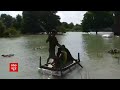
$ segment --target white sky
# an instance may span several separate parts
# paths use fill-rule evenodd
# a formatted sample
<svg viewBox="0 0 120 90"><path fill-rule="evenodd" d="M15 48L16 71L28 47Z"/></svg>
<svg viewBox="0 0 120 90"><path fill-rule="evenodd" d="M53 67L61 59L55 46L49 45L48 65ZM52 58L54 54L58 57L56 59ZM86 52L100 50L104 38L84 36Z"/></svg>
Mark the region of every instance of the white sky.
<svg viewBox="0 0 120 90"><path fill-rule="evenodd" d="M64 22L70 23L73 22L75 24L80 24L82 19L83 19L83 15L87 12L85 11L58 11L57 16L58 14L61 18L61 20L59 21ZM0 14L4 14L2 13L8 14L14 17L17 17L15 16L19 14L22 15L22 11L0 11Z"/></svg>

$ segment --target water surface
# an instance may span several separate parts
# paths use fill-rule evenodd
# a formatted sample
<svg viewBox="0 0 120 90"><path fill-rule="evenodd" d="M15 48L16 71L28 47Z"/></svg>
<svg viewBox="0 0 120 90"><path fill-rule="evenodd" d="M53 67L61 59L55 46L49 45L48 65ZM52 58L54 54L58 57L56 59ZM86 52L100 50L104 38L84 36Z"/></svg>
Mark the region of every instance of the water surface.
<svg viewBox="0 0 120 90"><path fill-rule="evenodd" d="M82 70L79 66L67 74L63 77L61 78L68 79L91 79L110 78L114 78L119 79L120 77L120 65L118 61L115 57L115 55L108 54L107 51L112 48L116 48L120 49L120 37L107 38L103 38L101 35L106 33L101 32L97 35L95 35L95 33L88 34L79 32L69 32L63 35L58 35L57 38L60 44L64 44L70 51L74 58L78 58L77 57L79 51L80 55L81 63L84 68ZM39 58L41 55L42 59L42 64L46 63L46 59L48 58L48 43L45 42L47 38L47 35L25 35L27 36L23 36L15 38L0 38L0 55L5 54L15 54L15 56L9 58L0 56L0 79L5 78L12 79L10 78L27 79L42 79L55 78L59 78L50 75L42 74L39 71L38 73L39 62ZM18 62L19 66L19 72L13 73L14 72L9 72L9 63L11 63L12 62ZM37 47L41 47L41 49L34 49ZM111 32L105 32L109 34ZM118 54L117 56L119 57L120 55ZM56 50L57 52L57 47Z"/></svg>

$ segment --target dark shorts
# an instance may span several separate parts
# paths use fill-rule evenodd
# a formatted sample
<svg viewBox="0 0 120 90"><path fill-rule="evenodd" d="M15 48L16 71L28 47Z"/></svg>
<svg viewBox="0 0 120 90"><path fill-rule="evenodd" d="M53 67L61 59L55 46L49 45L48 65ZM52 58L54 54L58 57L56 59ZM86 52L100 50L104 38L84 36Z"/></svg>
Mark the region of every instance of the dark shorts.
<svg viewBox="0 0 120 90"><path fill-rule="evenodd" d="M55 49L49 49L49 58L53 58L55 55Z"/></svg>

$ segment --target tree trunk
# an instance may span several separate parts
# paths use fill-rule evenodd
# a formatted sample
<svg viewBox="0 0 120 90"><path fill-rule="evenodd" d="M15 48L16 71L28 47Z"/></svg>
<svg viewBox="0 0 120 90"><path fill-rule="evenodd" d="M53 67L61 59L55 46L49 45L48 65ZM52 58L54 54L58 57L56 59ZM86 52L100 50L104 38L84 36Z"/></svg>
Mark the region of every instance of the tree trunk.
<svg viewBox="0 0 120 90"><path fill-rule="evenodd" d="M113 29L114 35L120 35L120 11L115 11L114 15L115 13L114 21L114 25Z"/></svg>
<svg viewBox="0 0 120 90"><path fill-rule="evenodd" d="M96 30L96 34L97 36L97 32Z"/></svg>
<svg viewBox="0 0 120 90"><path fill-rule="evenodd" d="M96 36L98 34L98 30L96 28Z"/></svg>

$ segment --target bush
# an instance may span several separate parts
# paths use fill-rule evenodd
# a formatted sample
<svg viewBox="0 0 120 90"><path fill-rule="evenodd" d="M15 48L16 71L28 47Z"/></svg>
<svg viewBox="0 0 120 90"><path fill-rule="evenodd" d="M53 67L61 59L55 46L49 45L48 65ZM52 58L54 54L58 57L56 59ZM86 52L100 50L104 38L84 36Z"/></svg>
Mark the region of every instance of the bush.
<svg viewBox="0 0 120 90"><path fill-rule="evenodd" d="M73 30L76 31L80 32L81 30L82 32L82 27L80 26L74 26Z"/></svg>
<svg viewBox="0 0 120 90"><path fill-rule="evenodd" d="M8 28L4 33L4 36L7 37L15 37L20 35L20 31L17 31L13 26L12 28Z"/></svg>
<svg viewBox="0 0 120 90"><path fill-rule="evenodd" d="M3 33L5 32L6 28L4 24L0 21L0 37L3 37Z"/></svg>
<svg viewBox="0 0 120 90"><path fill-rule="evenodd" d="M58 28L57 26L57 31L60 32L61 32L65 33L66 31L66 30L63 26L59 26Z"/></svg>

